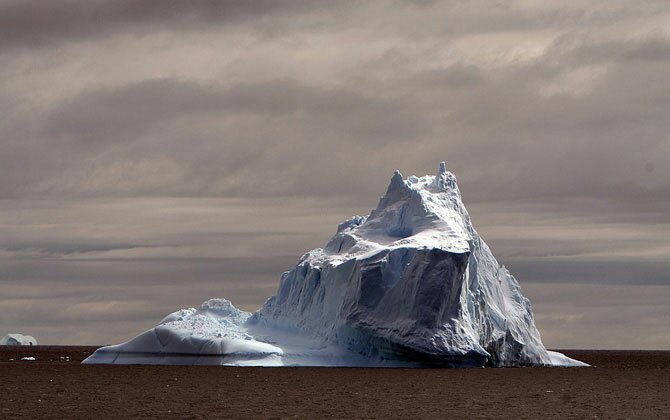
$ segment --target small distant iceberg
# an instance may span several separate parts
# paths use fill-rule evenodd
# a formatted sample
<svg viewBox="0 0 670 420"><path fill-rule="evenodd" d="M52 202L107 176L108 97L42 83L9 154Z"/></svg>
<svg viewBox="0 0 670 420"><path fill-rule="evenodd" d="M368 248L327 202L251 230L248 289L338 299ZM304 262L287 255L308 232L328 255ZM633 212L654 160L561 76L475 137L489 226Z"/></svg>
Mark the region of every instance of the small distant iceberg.
<svg viewBox="0 0 670 420"><path fill-rule="evenodd" d="M0 341L0 345L15 346L32 346L38 344L36 339L32 336L15 333L10 333L3 337Z"/></svg>

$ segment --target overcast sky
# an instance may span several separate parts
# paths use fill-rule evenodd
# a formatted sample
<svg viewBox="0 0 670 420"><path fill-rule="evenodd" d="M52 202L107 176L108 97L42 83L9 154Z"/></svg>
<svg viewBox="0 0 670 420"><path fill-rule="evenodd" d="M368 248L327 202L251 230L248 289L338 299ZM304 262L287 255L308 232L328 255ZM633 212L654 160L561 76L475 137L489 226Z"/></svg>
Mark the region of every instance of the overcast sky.
<svg viewBox="0 0 670 420"><path fill-rule="evenodd" d="M0 0L0 334L19 332L33 335L44 344L107 344L129 339L180 307L192 307L211 297L227 297L243 309L255 310L275 291L279 277L305 251L324 244L342 219L372 210L396 168L405 175L434 173L440 159L455 174L474 223L501 263L509 267L530 299L546 346L556 348L670 348L670 9L667 1L320 1Z"/></svg>

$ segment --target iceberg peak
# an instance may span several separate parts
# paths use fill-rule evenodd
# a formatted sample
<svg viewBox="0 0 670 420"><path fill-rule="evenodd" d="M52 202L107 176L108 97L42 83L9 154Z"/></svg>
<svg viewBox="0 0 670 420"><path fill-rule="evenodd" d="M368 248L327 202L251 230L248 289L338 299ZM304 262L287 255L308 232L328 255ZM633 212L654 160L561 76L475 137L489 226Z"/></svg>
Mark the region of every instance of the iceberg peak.
<svg viewBox="0 0 670 420"><path fill-rule="evenodd" d="M387 193L394 190L401 189L405 189L406 185L403 176L399 170L395 170L390 182Z"/></svg>
<svg viewBox="0 0 670 420"><path fill-rule="evenodd" d="M446 169L446 163L443 161L439 163L437 175L436 174L434 185L437 190L441 192L446 191L450 189L456 189L456 179L454 175Z"/></svg>
<svg viewBox="0 0 670 420"><path fill-rule="evenodd" d="M447 172L446 165L445 161L441 161L440 163L439 161L438 171L437 175L439 176Z"/></svg>

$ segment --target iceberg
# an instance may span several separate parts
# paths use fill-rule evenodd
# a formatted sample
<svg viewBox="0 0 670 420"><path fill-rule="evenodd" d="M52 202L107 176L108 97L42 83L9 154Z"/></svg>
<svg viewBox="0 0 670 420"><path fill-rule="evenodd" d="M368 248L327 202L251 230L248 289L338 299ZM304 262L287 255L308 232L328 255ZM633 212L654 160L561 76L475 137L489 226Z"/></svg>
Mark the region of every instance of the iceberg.
<svg viewBox="0 0 670 420"><path fill-rule="evenodd" d="M37 340L32 336L15 333L11 333L0 339L0 345L17 346L28 346L37 345Z"/></svg>
<svg viewBox="0 0 670 420"><path fill-rule="evenodd" d="M83 363L154 364L207 364L248 366L356 366L433 367L587 366L583 363L545 348L535 325L530 301L523 296L518 283L505 267L500 265L474 228L462 200L455 177L441 161L436 175L404 177L396 170L385 194L368 216L354 216L339 225L335 234L324 247L312 250L303 255L293 269L282 274L277 292L255 313L242 312L225 299L209 299L199 308L182 309L167 316L154 328L125 343L100 348Z"/></svg>

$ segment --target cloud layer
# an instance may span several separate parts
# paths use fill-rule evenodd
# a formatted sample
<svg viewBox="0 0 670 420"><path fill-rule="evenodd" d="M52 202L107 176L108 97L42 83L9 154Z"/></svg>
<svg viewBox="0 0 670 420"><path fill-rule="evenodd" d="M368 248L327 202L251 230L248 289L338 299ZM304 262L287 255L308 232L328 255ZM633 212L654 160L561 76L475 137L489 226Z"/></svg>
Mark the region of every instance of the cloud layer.
<svg viewBox="0 0 670 420"><path fill-rule="evenodd" d="M477 227L503 262L509 265L535 303L540 330L546 320L545 340L553 347L633 346L631 333L603 320L608 316L636 319L642 348L668 348L670 339L660 326L670 320L670 281L668 274L670 215L670 8L663 1L535 2L366 1L362 2L215 1L0 1L0 288L0 329L30 332L48 342L112 342L149 325L176 306L189 306L214 295L229 297L249 309L262 304L281 274L299 254L324 242L340 219L372 209L394 168L409 174L431 173L440 159L456 174ZM569 295L571 288L589 297L599 313ZM629 296L635 308L619 303L618 296ZM604 331L614 339L596 340L595 331ZM617 296L600 293L599 287L617 291ZM112 320L114 331L98 327ZM51 311L62 313L62 319L44 315ZM581 313L580 323L564 317ZM652 289L655 303L646 303Z"/></svg>

